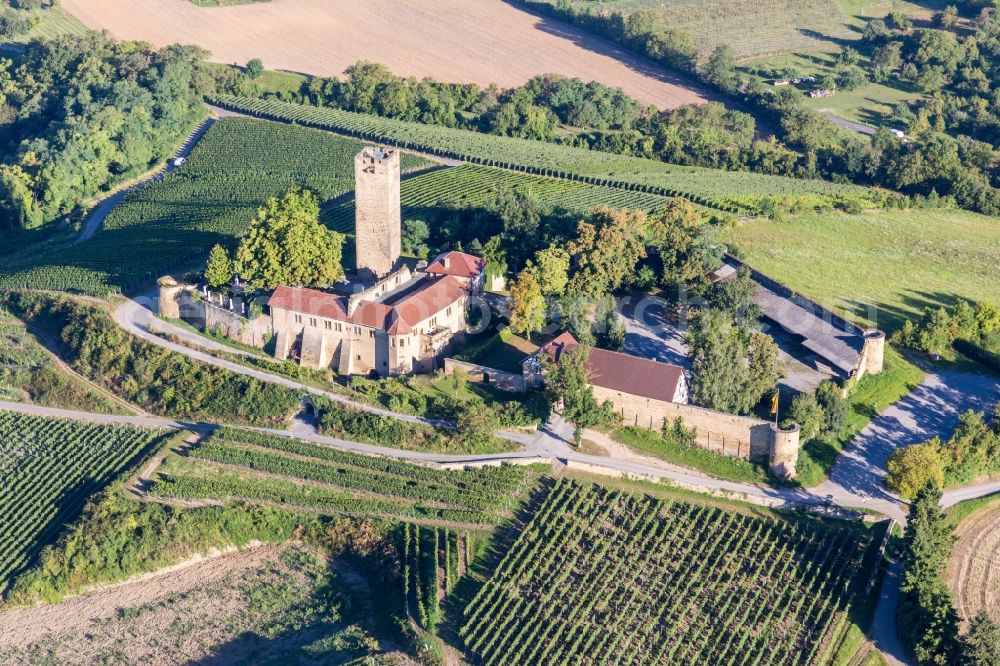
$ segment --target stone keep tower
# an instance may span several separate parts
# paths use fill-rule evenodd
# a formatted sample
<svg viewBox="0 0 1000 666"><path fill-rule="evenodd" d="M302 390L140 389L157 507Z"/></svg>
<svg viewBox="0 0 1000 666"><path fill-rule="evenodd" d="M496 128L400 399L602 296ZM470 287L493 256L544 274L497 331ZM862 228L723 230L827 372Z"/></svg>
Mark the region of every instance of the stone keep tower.
<svg viewBox="0 0 1000 666"><path fill-rule="evenodd" d="M400 255L401 243L400 178L400 157L398 151L372 147L367 147L355 156L355 200L356 213L355 226L356 266L358 274L379 277L386 275L392 271Z"/></svg>

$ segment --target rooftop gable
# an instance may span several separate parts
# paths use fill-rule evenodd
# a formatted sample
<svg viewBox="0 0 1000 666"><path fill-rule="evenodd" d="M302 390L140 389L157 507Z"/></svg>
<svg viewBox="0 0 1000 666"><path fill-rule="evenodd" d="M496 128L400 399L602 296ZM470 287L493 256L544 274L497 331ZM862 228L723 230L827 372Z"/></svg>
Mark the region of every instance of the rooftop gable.
<svg viewBox="0 0 1000 666"><path fill-rule="evenodd" d="M667 402L673 401L684 378L683 368L677 366L618 352L593 347L589 349L586 365L589 383L598 387ZM539 349L534 356L544 353L554 356L557 363L563 352L581 346L569 332L564 332Z"/></svg>
<svg viewBox="0 0 1000 666"><path fill-rule="evenodd" d="M441 254L432 261L424 270L425 274L450 275L467 278L474 278L485 270L486 261L473 255L455 251L450 251Z"/></svg>

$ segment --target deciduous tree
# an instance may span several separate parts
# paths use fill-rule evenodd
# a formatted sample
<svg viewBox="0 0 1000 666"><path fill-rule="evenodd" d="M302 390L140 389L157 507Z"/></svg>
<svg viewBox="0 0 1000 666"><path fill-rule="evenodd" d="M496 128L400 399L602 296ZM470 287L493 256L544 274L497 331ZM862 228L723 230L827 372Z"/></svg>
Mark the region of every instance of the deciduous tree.
<svg viewBox="0 0 1000 666"><path fill-rule="evenodd" d="M926 442L896 449L889 458L887 465L886 485L904 499L913 499L919 490L932 481L939 486L944 482L944 467L939 438L934 438Z"/></svg>
<svg viewBox="0 0 1000 666"><path fill-rule="evenodd" d="M581 442L583 429L597 425L607 416L595 398L586 367L589 351L586 347L576 346L562 352L557 363L546 363L545 375L547 388L554 397L562 401L564 418L574 425L574 438L577 444Z"/></svg>
<svg viewBox="0 0 1000 666"><path fill-rule="evenodd" d="M546 305L542 290L533 270L525 269L519 275L509 289L510 327L515 332L530 336L534 332L540 331L546 324Z"/></svg>
<svg viewBox="0 0 1000 666"><path fill-rule="evenodd" d="M281 197L272 197L258 211L238 247L234 262L235 271L251 289L282 285L327 286L343 277L342 256L343 235L328 229L319 222L319 207L317 199L310 191L293 189Z"/></svg>
<svg viewBox="0 0 1000 666"><path fill-rule="evenodd" d="M577 227L577 237L568 244L568 250L575 268L570 284L574 292L597 298L610 293L625 283L633 274L638 261L646 255L645 248L638 234L646 227L646 214L638 210L617 210L604 206L597 206L588 220L581 220Z"/></svg>

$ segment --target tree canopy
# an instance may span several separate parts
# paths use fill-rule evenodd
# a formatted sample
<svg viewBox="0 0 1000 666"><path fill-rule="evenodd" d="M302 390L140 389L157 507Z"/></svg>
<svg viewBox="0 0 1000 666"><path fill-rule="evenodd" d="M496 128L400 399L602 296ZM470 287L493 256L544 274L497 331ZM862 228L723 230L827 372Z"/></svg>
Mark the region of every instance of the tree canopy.
<svg viewBox="0 0 1000 666"><path fill-rule="evenodd" d="M716 309L706 309L696 315L686 335L693 369L692 398L695 403L712 409L739 414L749 414L764 396L774 391L782 374L781 365L776 345L766 334L741 328L729 313Z"/></svg>
<svg viewBox="0 0 1000 666"><path fill-rule="evenodd" d="M327 228L319 222L319 204L314 194L307 190L292 189L281 197L272 197L260 209L241 240L235 256L234 270L250 289L283 285L328 286L343 277L342 255L343 235Z"/></svg>
<svg viewBox="0 0 1000 666"><path fill-rule="evenodd" d="M205 52L198 48L173 46L154 51L145 43L115 42L100 34L90 33L83 36L63 37L48 41L32 41L13 59L0 58L0 228L37 228L64 214L118 182L147 170L152 165L168 157L203 113L195 72Z"/></svg>

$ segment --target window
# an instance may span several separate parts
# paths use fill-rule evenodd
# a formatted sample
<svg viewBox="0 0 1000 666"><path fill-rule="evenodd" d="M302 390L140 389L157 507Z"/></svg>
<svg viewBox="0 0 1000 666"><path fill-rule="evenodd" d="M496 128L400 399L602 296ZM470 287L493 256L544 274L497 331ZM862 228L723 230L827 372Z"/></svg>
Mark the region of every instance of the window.
<svg viewBox="0 0 1000 666"><path fill-rule="evenodd" d="M310 324L310 326L315 327L317 326L317 322L316 318L310 318L309 322Z"/></svg>
<svg viewBox="0 0 1000 666"><path fill-rule="evenodd" d="M374 330L370 330L369 333L371 338L374 338L375 336L375 332Z"/></svg>
<svg viewBox="0 0 1000 666"><path fill-rule="evenodd" d="M300 314L296 314L295 313L294 318L295 323L302 323L302 317Z"/></svg>
<svg viewBox="0 0 1000 666"><path fill-rule="evenodd" d="M446 313L449 317L452 313L452 307L449 306L447 309Z"/></svg>
<svg viewBox="0 0 1000 666"><path fill-rule="evenodd" d="M325 329L328 330L332 330L332 322L328 321L324 321Z"/></svg>

